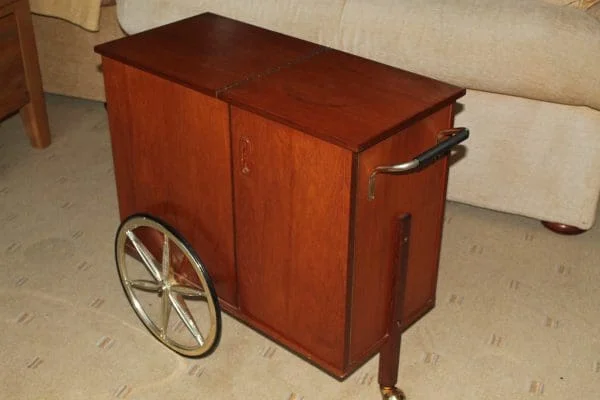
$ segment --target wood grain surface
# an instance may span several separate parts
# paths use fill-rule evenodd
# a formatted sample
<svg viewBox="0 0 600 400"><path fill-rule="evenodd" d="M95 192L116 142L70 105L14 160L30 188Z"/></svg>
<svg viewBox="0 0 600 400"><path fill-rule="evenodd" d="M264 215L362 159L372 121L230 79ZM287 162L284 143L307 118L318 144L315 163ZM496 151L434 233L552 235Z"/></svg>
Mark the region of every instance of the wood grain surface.
<svg viewBox="0 0 600 400"><path fill-rule="evenodd" d="M233 108L232 117L237 259L241 310L303 347L309 356L318 357L338 369L343 369L346 314L348 247L352 153L251 113Z"/></svg>
<svg viewBox="0 0 600 400"><path fill-rule="evenodd" d="M352 298L352 336L350 355L350 364L362 363L366 356L374 351L387 331L394 267L394 232L396 217L407 212L412 218L406 289L403 310L403 325L404 329L434 306L445 199L447 176L447 159L442 159L418 172L400 175L377 175L374 200L369 202L367 194L369 175L374 168L380 165L392 165L407 161L436 144L438 132L449 127L451 123L451 107L450 105L360 154L356 188L356 200L354 256L354 290Z"/></svg>
<svg viewBox="0 0 600 400"><path fill-rule="evenodd" d="M257 80L253 80L224 92L221 97L225 100L296 128L314 136L356 152L361 151L396 133L402 128L453 102L465 93L463 89L352 55L330 49Z"/></svg>
<svg viewBox="0 0 600 400"><path fill-rule="evenodd" d="M207 13L94 47L96 51L103 55L153 73L215 97L222 90L303 58L320 51L322 47L315 44L279 34L213 14Z"/></svg>
<svg viewBox="0 0 600 400"><path fill-rule="evenodd" d="M227 104L166 80L108 59L104 59L109 118L121 218L134 213L143 212L157 216L173 226L187 239L205 263L220 298L233 305L237 304L236 289L236 277L234 265L232 195L230 161L230 145Z"/></svg>

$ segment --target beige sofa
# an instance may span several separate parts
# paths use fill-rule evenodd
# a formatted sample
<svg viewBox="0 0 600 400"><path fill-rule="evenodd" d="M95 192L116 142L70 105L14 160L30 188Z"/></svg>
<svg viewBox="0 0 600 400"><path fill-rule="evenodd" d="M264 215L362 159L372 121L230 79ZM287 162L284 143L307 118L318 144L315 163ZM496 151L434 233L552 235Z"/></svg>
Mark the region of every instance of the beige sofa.
<svg viewBox="0 0 600 400"><path fill-rule="evenodd" d="M101 101L105 99L102 75L100 69L100 57L93 52L93 46L125 35L118 24L116 7L102 7L99 19L99 31L87 30L73 23L61 19L39 15L33 15L33 21L44 88L46 92Z"/></svg>
<svg viewBox="0 0 600 400"><path fill-rule="evenodd" d="M117 0L118 20L125 31L133 33L205 11L211 11L346 51L468 88L456 116L456 124L469 127L473 133L466 146L466 155L452 166L448 192L449 199L491 209L586 229L594 224L600 191L600 19L600 4L587 8L597 1L525 0L336 0L264 0L258 3L230 0ZM100 100L101 78L88 69L86 81L97 82L83 90L80 81L71 94ZM103 21L96 43L107 25L115 37L114 7L102 12L104 18L110 14L111 21ZM43 66L49 55L45 51L44 39L40 39L43 77L50 76ZM54 76L54 84L46 80L48 91L57 91L56 81L69 78ZM91 47L84 50L91 55ZM36 28L43 29L41 22Z"/></svg>

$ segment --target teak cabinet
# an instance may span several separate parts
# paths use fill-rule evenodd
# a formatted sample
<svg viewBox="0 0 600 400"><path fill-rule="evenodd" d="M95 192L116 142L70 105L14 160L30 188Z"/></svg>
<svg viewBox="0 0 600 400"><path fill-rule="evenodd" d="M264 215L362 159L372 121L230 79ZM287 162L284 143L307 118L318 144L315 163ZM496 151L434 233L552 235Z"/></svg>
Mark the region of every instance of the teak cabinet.
<svg viewBox="0 0 600 400"><path fill-rule="evenodd" d="M19 111L32 146L38 148L45 148L50 144L51 140L48 124L48 119L44 97L32 22L28 0L0 0L0 120L14 112Z"/></svg>
<svg viewBox="0 0 600 400"><path fill-rule="evenodd" d="M446 156L411 174L376 176L375 199L368 198L369 178L376 167L408 161L439 143L439 133L453 126L453 102L465 93L463 89L311 43L207 13L96 47L102 55L121 218L140 211L157 215L178 229L192 244L208 268L223 309L337 377L344 378L383 348L390 334L397 276L398 253L407 237L398 234L398 219L410 215L410 245L404 250L406 270L400 330L407 327L434 306L448 167Z"/></svg>

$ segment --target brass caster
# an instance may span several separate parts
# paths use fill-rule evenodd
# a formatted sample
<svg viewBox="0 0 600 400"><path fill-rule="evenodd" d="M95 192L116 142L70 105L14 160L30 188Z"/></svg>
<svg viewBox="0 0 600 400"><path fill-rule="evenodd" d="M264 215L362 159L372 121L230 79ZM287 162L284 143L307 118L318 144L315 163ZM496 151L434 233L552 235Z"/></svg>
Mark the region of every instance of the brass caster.
<svg viewBox="0 0 600 400"><path fill-rule="evenodd" d="M406 398L403 392L399 389L395 387L386 387L382 386L380 389L382 395L382 399L385 400L406 400Z"/></svg>

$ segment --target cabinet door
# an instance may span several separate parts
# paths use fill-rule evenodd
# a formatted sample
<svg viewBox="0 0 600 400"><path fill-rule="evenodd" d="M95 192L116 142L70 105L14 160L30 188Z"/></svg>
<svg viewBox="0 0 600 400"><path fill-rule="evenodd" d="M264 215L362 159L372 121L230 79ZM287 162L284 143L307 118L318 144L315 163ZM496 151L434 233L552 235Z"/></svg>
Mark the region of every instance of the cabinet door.
<svg viewBox="0 0 600 400"><path fill-rule="evenodd" d="M347 324L346 305L348 290L348 252L350 209L350 187L352 164L352 153L283 125L232 107L232 130L236 241L236 257L238 268L238 286L241 311L263 331L332 372L339 375L344 362Z"/></svg>
<svg viewBox="0 0 600 400"><path fill-rule="evenodd" d="M145 212L160 217L177 229L187 239L203 261L213 280L219 298L232 305L236 304L236 281L233 244L233 217L228 109L227 104L172 82L104 57L103 64L120 213L122 219L133 213Z"/></svg>

